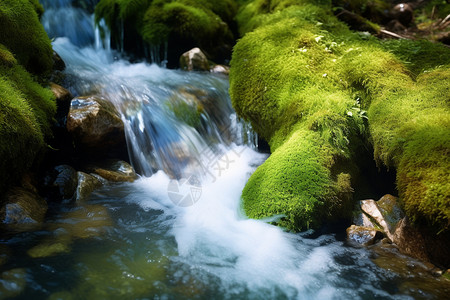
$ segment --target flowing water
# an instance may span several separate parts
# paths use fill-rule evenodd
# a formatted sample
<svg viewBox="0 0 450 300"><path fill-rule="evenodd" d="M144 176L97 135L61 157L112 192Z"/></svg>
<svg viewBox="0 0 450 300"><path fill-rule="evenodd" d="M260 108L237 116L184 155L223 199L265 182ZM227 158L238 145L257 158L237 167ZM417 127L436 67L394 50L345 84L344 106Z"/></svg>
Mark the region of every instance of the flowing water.
<svg viewBox="0 0 450 300"><path fill-rule="evenodd" d="M128 62L108 47L108 43L100 40L91 16L81 8L72 8L72 0L48 1L41 1L48 9L42 21L49 35L54 38L53 47L67 63L66 76L70 90L76 95L98 95L113 102L121 112L126 129L130 160L142 176L133 183L110 184L95 192L85 204L79 206L56 204L51 206L45 225L37 231L5 231L0 246L0 259L6 261L1 267L0 298L31 299L425 299L446 297L450 289L445 279L433 277L420 262L399 255L393 247L355 248L348 245L342 236L334 234L317 235L312 232L297 234L288 233L263 221L247 219L240 208L240 194L251 172L266 159L266 155L255 152L255 137L248 125L241 123L234 114L227 94L228 84L226 78L211 74L189 73L166 69L154 64Z"/></svg>

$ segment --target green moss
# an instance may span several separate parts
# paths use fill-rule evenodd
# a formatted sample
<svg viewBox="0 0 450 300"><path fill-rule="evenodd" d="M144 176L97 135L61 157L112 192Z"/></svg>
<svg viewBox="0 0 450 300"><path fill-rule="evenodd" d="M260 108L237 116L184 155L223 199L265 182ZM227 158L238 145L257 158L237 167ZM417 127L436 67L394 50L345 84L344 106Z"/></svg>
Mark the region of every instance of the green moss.
<svg viewBox="0 0 450 300"><path fill-rule="evenodd" d="M385 40L382 44L385 49L391 52L402 61L403 64L409 69L413 76L417 76L423 72L434 68L440 65L448 64L450 60L450 51L445 45L438 43L434 43L424 40L417 41L402 39L398 40Z"/></svg>
<svg viewBox="0 0 450 300"><path fill-rule="evenodd" d="M37 8L29 0L5 0L0 3L0 42L4 45L12 52L19 62L29 71L35 74L47 74L52 71L53 64L52 53L52 48L48 37L39 21L35 8Z"/></svg>
<svg viewBox="0 0 450 300"><path fill-rule="evenodd" d="M419 41L382 43L374 38L352 32L332 15L330 7L304 4L299 1L264 1L256 0L242 7L239 17L250 21L243 25L246 33L235 47L231 63L230 82L230 93L233 105L240 116L252 123L253 128L269 142L273 154L251 177L243 192L244 208L250 217L260 218L281 214L286 216L279 223L286 228L297 230L319 225L331 216L340 217L350 199L352 175L357 174L357 148L371 140L374 148L374 157L379 163L397 169L397 183L400 195L410 217L418 222L436 225L437 230L447 230L449 220L449 132L448 75L449 69L448 48ZM431 49L437 51L416 57L411 53L423 54ZM277 7L278 3L292 3L289 7ZM411 62L405 66L406 59Z"/></svg>
<svg viewBox="0 0 450 300"><path fill-rule="evenodd" d="M127 50L134 51L140 42L144 42L148 45L158 47L167 43L171 43L171 51L179 52L177 56L195 46L199 47L213 56L220 56L224 46L230 48L234 41L232 30L234 22L234 17L237 11L237 3L233 0L153 0L100 0L95 10L97 23L103 18L112 32L112 39L117 45L124 42L121 37L125 33L125 40L128 34L137 38L127 43L135 43Z"/></svg>
<svg viewBox="0 0 450 300"><path fill-rule="evenodd" d="M350 186L350 175L341 172L334 180L329 165L333 160L332 151L326 141L322 139L319 133L303 129L299 129L294 132L291 137L271 155L263 165L256 170L249 180L243 191L242 195L244 208L248 216L254 218L263 218L279 215L283 216L277 224L289 230L304 230L310 228L315 228L321 224L323 220L330 220L339 210L343 216L343 207L348 208L347 213L351 213L351 198L352 190Z"/></svg>
<svg viewBox="0 0 450 300"><path fill-rule="evenodd" d="M231 4L227 6L223 4L215 6L218 2L180 0L176 1L155 1L146 13L142 30L144 40L151 44L155 44L168 40L170 35L174 35L186 39L192 40L200 46L210 46L208 40L212 39L217 41L217 35L224 39L229 39L233 37L227 24L222 20L221 16L231 21L233 13L233 6L231 1L224 1Z"/></svg>
<svg viewBox="0 0 450 300"><path fill-rule="evenodd" d="M33 80L32 76L23 67L18 64L12 53L7 50L6 47L0 44L0 141L0 157L2 157L0 164L0 191L4 191L8 187L20 178L21 174L32 166L36 156L45 147L44 138L51 135L51 125L56 108L53 93L48 89L44 88Z"/></svg>

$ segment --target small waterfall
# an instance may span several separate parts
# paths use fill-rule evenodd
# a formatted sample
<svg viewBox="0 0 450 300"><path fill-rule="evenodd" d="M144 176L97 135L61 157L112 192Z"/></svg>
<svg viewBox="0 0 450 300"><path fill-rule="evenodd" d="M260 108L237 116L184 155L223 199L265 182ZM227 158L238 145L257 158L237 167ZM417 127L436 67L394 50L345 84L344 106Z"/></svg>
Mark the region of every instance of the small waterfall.
<svg viewBox="0 0 450 300"><path fill-rule="evenodd" d="M71 0L62 0L54 2L42 2L47 6L42 21L48 33L57 38L53 44L55 49L67 63L68 67L65 73L77 79L72 79L73 84L70 88L75 95L83 95L98 94L114 103L122 115L126 128L126 134L131 161L136 170L143 175L150 176L157 170L163 170L175 179L194 174L204 177L211 173L207 165L210 158L220 159L228 147L240 145L255 146L256 136L248 125L238 120L231 106L228 94L228 81L224 78L210 74L187 73L180 71L166 69L144 63L131 64L124 60L119 59L120 55L111 50L109 33L103 21L97 25L102 27L94 28L93 17L80 8L73 8ZM66 26L60 26L62 14L70 16ZM151 49L154 56L158 51ZM160 56L153 60L161 60Z"/></svg>

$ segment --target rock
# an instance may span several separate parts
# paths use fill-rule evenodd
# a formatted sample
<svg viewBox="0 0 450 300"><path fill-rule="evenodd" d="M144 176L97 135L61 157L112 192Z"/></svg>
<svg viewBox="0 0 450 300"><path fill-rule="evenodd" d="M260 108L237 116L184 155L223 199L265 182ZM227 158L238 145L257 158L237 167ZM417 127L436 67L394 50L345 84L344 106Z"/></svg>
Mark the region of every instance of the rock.
<svg viewBox="0 0 450 300"><path fill-rule="evenodd" d="M8 299L19 296L24 290L26 286L26 278L27 274L25 269L19 268L15 268L17 269L13 269L6 271L2 272L0 276L0 294L2 299Z"/></svg>
<svg viewBox="0 0 450 300"><path fill-rule="evenodd" d="M389 227L377 205L375 200L370 199L368 200L364 200L360 201L362 211L375 221L377 225L381 228L390 240L392 241L392 234Z"/></svg>
<svg viewBox="0 0 450 300"><path fill-rule="evenodd" d="M180 58L180 67L182 70L193 71L209 71L210 68L209 65L208 59L207 59L205 54L198 48L194 48L182 54Z"/></svg>
<svg viewBox="0 0 450 300"><path fill-rule="evenodd" d="M82 148L93 152L109 150L114 147L123 146L125 142L124 125L118 113L113 104L101 98L94 96L89 97L79 97L72 100L67 121L67 129L72 135L76 145Z"/></svg>
<svg viewBox="0 0 450 300"><path fill-rule="evenodd" d="M214 65L210 70L210 72L218 74L229 75L230 69L228 66L222 65Z"/></svg>
<svg viewBox="0 0 450 300"><path fill-rule="evenodd" d="M353 220L354 224L358 226L360 226L368 228L374 228L375 226L366 214L362 212L360 212Z"/></svg>
<svg viewBox="0 0 450 300"><path fill-rule="evenodd" d="M138 178L138 177L134 170L132 166L126 162L118 160L108 160L99 166L94 166L88 167L89 170L97 174L107 180L115 182L132 182Z"/></svg>
<svg viewBox="0 0 450 300"><path fill-rule="evenodd" d="M394 232L396 228L398 223L406 216L398 201L398 198L389 194L386 194L381 198L377 201L377 205L388 227L390 232Z"/></svg>
<svg viewBox="0 0 450 300"><path fill-rule="evenodd" d="M62 71L66 68L66 64L57 52L53 51L53 62L54 62L53 66L54 70L61 71Z"/></svg>
<svg viewBox="0 0 450 300"><path fill-rule="evenodd" d="M424 261L429 261L429 259L426 248L426 244L421 232L416 229L409 224L409 220L405 216L399 223L391 239L393 243L395 243L401 252Z"/></svg>
<svg viewBox="0 0 450 300"><path fill-rule="evenodd" d="M14 187L8 191L6 197L6 203L0 210L0 219L2 223L9 224L38 224L44 221L44 218L48 207L46 201L38 195L26 189L18 187Z"/></svg>
<svg viewBox="0 0 450 300"><path fill-rule="evenodd" d="M64 130L66 126L67 116L68 115L71 101L73 98L73 96L68 90L61 86L55 83L51 82L50 84L50 88L53 94L55 95L57 104L57 112L55 117L57 122L56 121L56 126L59 128L64 128Z"/></svg>
<svg viewBox="0 0 450 300"><path fill-rule="evenodd" d="M86 201L92 192L93 191L97 188L101 187L104 184L96 177L83 172L77 172L78 184L75 194L75 202L79 204L80 204Z"/></svg>
<svg viewBox="0 0 450 300"><path fill-rule="evenodd" d="M358 245L366 246L374 244L377 240L380 240L383 236L383 234L378 230L372 227L367 227L352 225L351 227L347 228L346 233L347 231L347 238L350 243Z"/></svg>
<svg viewBox="0 0 450 300"><path fill-rule="evenodd" d="M81 206L69 212L65 213L59 221L54 223L50 224L49 229L59 233L58 237L58 241L67 245L73 238L82 238L80 239L95 237L105 233L108 227L112 226L112 222L109 214L107 208L100 205L84 205L86 206Z"/></svg>
<svg viewBox="0 0 450 300"><path fill-rule="evenodd" d="M35 258L40 258L52 256L63 253L67 253L70 252L70 248L68 244L59 242L55 242L57 243L46 243L40 244L30 249L27 253L30 257Z"/></svg>
<svg viewBox="0 0 450 300"><path fill-rule="evenodd" d="M55 167L52 171L48 173L44 179L44 186L49 197L53 200L70 202L73 198L75 192L77 188L78 182L77 171L70 166L66 165L60 165Z"/></svg>
<svg viewBox="0 0 450 300"><path fill-rule="evenodd" d="M409 4L403 3L402 3L395 5L391 12L392 17L397 20L406 27L409 26L413 19L413 13L414 13L412 8Z"/></svg>

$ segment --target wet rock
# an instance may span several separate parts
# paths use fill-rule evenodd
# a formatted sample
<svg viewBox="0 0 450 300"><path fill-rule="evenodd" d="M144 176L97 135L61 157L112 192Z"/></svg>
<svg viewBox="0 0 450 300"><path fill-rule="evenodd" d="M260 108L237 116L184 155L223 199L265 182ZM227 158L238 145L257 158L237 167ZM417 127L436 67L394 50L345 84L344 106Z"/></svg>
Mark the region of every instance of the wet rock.
<svg viewBox="0 0 450 300"><path fill-rule="evenodd" d="M88 167L88 171L89 170L105 179L109 181L118 182L132 182L138 178L136 173L131 165L124 161L118 160L109 160L104 162L99 166L92 166Z"/></svg>
<svg viewBox="0 0 450 300"><path fill-rule="evenodd" d="M208 60L205 54L198 48L194 48L182 54L180 58L180 67L182 70L191 71L209 71L209 68L210 69Z"/></svg>
<svg viewBox="0 0 450 300"><path fill-rule="evenodd" d="M50 84L50 88L52 92L56 98L57 108L57 112L55 117L57 122L56 123L57 128L65 129L66 127L67 115L69 111L71 100L73 99L73 95L69 91L63 87L55 83L51 82Z"/></svg>
<svg viewBox="0 0 450 300"><path fill-rule="evenodd" d="M53 60L54 64L53 65L53 69L59 71L63 71L66 67L65 63L58 53L54 51L53 52Z"/></svg>
<svg viewBox="0 0 450 300"><path fill-rule="evenodd" d="M96 177L86 173L82 172L77 172L78 184L75 194L75 202L79 204L80 204L86 201L89 197L92 192L97 188L101 187L103 184L101 180L100 180Z"/></svg>
<svg viewBox="0 0 450 300"><path fill-rule="evenodd" d="M86 205L78 207L71 211L64 214L59 221L54 223L49 226L49 229L58 232L58 241L64 241L65 243L75 238L80 238L82 239L95 237L104 234L109 227L113 225L109 214L107 208L100 205Z"/></svg>
<svg viewBox="0 0 450 300"><path fill-rule="evenodd" d="M93 152L99 152L125 145L124 125L118 113L113 104L99 97L93 96L90 97L80 97L72 99L67 121L67 129L72 136L76 145L85 150L89 150Z"/></svg>
<svg viewBox="0 0 450 300"><path fill-rule="evenodd" d="M347 229L347 238L349 242L355 245L359 245L366 246L374 244L376 241L380 240L383 236L383 234L378 230L372 227L366 227L353 225Z"/></svg>
<svg viewBox="0 0 450 300"><path fill-rule="evenodd" d="M361 208L363 212L376 222L376 226L377 224L383 231L387 236L388 238L392 240L392 235L390 231L390 228L384 218L375 200L370 199L368 200L364 200L360 201Z"/></svg>
<svg viewBox="0 0 450 300"><path fill-rule="evenodd" d="M399 223L394 233L391 238L392 242L396 244L401 252L424 261L429 261L429 259L426 248L426 243L420 231L410 225L408 218L404 217Z"/></svg>
<svg viewBox="0 0 450 300"><path fill-rule="evenodd" d="M374 225L367 215L361 211L357 216L353 218L353 221L355 225L364 227L368 228L372 228L376 227Z"/></svg>
<svg viewBox="0 0 450 300"><path fill-rule="evenodd" d="M407 27L409 26L413 19L413 13L414 13L412 8L409 4L405 3L402 3L395 5L391 12L392 17L397 20L403 25Z"/></svg>
<svg viewBox="0 0 450 300"><path fill-rule="evenodd" d="M214 65L210 70L211 73L221 74L225 75L229 75L230 69L228 66L222 65Z"/></svg>
<svg viewBox="0 0 450 300"><path fill-rule="evenodd" d="M386 194L381 198L377 201L377 205L388 227L390 232L394 232L396 228L398 223L405 217L405 214L399 203L398 198L389 194Z"/></svg>
<svg viewBox="0 0 450 300"><path fill-rule="evenodd" d="M26 270L21 268L12 269L7 271L2 272L0 276L0 297L3 299L7 299L19 296L24 290L26 286Z"/></svg>
<svg viewBox="0 0 450 300"><path fill-rule="evenodd" d="M66 243L61 242L58 242L54 243L46 243L40 244L30 249L27 253L30 257L35 258L40 258L52 256L63 253L67 253L70 252L70 248L68 244Z"/></svg>
<svg viewBox="0 0 450 300"><path fill-rule="evenodd" d="M49 172L44 179L44 187L50 199L58 201L63 201L70 202L73 198L73 196L77 188L78 182L77 171L70 166L66 165L59 165Z"/></svg>
<svg viewBox="0 0 450 300"><path fill-rule="evenodd" d="M0 210L0 217L2 223L9 224L38 224L43 222L48 207L45 200L35 193L20 187L14 187L7 192L5 205Z"/></svg>

